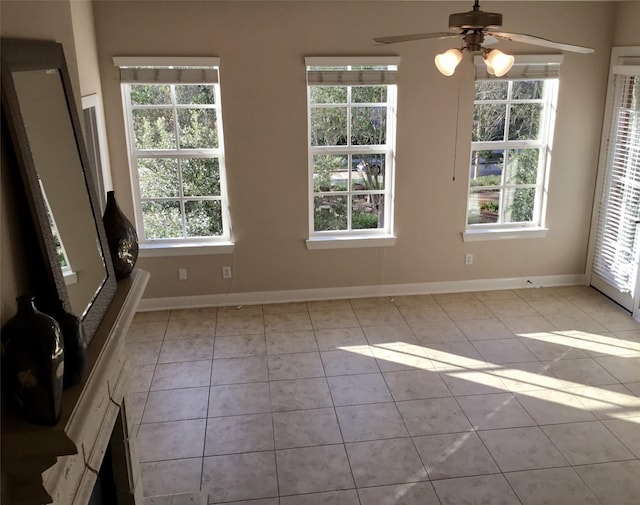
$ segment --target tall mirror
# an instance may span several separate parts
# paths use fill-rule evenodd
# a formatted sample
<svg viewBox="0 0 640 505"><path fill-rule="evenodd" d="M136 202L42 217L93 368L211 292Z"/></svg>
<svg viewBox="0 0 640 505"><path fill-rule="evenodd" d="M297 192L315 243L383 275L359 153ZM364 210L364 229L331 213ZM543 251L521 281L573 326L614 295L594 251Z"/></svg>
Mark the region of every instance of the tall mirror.
<svg viewBox="0 0 640 505"><path fill-rule="evenodd" d="M62 45L54 42L2 39L2 102L24 182L51 281L66 309L81 318L86 338L90 341L114 294L116 283L91 172L89 166L64 56Z"/></svg>

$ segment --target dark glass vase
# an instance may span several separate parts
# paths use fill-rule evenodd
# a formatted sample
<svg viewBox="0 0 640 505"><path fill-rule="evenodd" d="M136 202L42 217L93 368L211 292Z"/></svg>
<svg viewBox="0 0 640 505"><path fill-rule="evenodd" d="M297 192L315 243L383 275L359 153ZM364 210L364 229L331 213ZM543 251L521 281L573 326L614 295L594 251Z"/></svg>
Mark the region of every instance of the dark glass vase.
<svg viewBox="0 0 640 505"><path fill-rule="evenodd" d="M64 344L65 359L64 374L64 388L68 388L79 382L82 378L86 363L87 342L86 342L81 321L77 316L65 310L63 304L60 300L57 305L50 314L58 323L62 333Z"/></svg>
<svg viewBox="0 0 640 505"><path fill-rule="evenodd" d="M133 269L137 260L139 248L137 233L133 225L122 212L116 202L113 190L107 193L107 201L103 219L108 244L115 272L116 279L120 280L129 276Z"/></svg>
<svg viewBox="0 0 640 505"><path fill-rule="evenodd" d="M33 295L17 297L18 309L17 314L5 324L2 330L3 385L16 400L28 419L37 424L48 425L55 425L60 417L63 386L64 364L64 343L59 324L51 317L36 309Z"/></svg>

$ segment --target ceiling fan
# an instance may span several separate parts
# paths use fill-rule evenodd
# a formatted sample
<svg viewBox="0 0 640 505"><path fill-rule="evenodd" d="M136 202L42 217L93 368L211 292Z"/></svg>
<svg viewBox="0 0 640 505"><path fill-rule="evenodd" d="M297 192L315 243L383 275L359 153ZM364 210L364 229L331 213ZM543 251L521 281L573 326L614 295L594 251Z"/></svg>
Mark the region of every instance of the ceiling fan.
<svg viewBox="0 0 640 505"><path fill-rule="evenodd" d="M435 57L435 63L441 73L448 76L452 75L461 59L463 50L474 51L481 51L489 73L494 74L498 77L505 75L514 63L514 57L506 54L496 49L487 49L483 44L488 45L500 39L580 53L587 54L595 52L592 48L552 41L544 38L525 34L504 32L499 30L502 25L502 14L480 11L479 0L475 0L472 11L450 14L449 19L449 28L459 33L443 32L412 34L373 38L378 44L389 44L428 39L444 39L462 36L463 44L461 49L451 49Z"/></svg>

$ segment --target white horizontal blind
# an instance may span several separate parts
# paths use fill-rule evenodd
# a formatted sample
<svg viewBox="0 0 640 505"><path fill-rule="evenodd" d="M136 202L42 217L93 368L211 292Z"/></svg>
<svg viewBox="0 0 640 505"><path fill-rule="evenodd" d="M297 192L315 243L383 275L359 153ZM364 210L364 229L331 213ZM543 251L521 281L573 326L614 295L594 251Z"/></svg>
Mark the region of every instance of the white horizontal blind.
<svg viewBox="0 0 640 505"><path fill-rule="evenodd" d="M307 67L307 84L315 86L354 86L397 85L397 66L400 58L394 57L337 58L313 57L308 57L304 59Z"/></svg>
<svg viewBox="0 0 640 505"><path fill-rule="evenodd" d="M120 79L122 83L149 84L212 84L219 82L218 76L219 58L214 57L198 58L175 58L171 59L163 58L114 57L114 65L120 68Z"/></svg>
<svg viewBox="0 0 640 505"><path fill-rule="evenodd" d="M515 62L513 66L505 76L499 78L494 75L489 74L483 59L479 54L474 57L474 62L476 69L476 80L492 80L497 79L520 80L553 79L559 77L560 67L563 60L563 55L529 55L515 56Z"/></svg>
<svg viewBox="0 0 640 505"><path fill-rule="evenodd" d="M592 271L620 292L634 295L638 264L638 246L637 235L640 216L640 66L624 66L620 73L615 73L614 82L613 111L609 131L603 189L600 205Z"/></svg>

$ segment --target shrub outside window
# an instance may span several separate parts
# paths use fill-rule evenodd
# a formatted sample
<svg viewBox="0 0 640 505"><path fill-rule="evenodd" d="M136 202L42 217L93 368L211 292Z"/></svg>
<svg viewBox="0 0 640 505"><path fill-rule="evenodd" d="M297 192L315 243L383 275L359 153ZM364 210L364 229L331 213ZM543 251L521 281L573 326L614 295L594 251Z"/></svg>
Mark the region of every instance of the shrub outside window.
<svg viewBox="0 0 640 505"><path fill-rule="evenodd" d="M132 173L133 191L136 202L136 223L142 243L151 244L174 243L212 243L230 240L226 200L220 97L217 67L139 67L121 69Z"/></svg>
<svg viewBox="0 0 640 505"><path fill-rule="evenodd" d="M529 76L524 68L520 73L516 67L516 79L477 79L475 83L475 95L473 115L467 215L467 229L507 229L544 226L545 190L548 172L548 164L554 124L558 85L558 78L537 78L536 71Z"/></svg>
<svg viewBox="0 0 640 505"><path fill-rule="evenodd" d="M397 58L307 58L310 194L310 236L360 236L378 234L390 235L392 231L393 179L395 136L396 80Z"/></svg>

